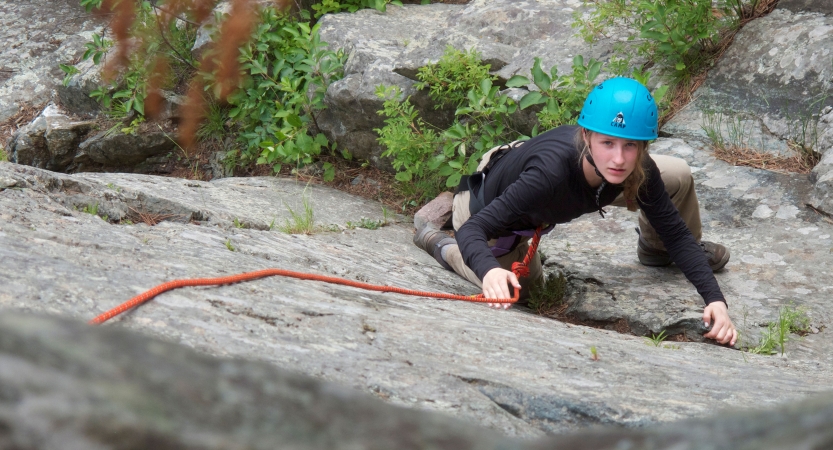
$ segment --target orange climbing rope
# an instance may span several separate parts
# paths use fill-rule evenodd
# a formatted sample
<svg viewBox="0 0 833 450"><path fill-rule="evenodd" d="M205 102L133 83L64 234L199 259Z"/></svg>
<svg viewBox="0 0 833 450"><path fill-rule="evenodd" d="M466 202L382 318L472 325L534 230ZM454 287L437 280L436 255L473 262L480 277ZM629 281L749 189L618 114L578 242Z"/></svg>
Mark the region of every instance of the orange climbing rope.
<svg viewBox="0 0 833 450"><path fill-rule="evenodd" d="M487 299L481 294L466 296L451 294L428 292L381 285L374 285L335 277L298 272L279 269L267 269L235 275L215 278L184 279L171 281L157 286L91 319L88 324L100 324L114 317L140 305L165 292L182 287L191 286L225 285L272 276L280 276L345 285L373 291L390 292L416 296L484 303L514 303L518 301L519 291L515 290L513 297L508 299ZM541 228L537 228L527 253L523 261L513 263L512 270L519 278L528 276L529 272L528 266L537 249L540 238Z"/></svg>

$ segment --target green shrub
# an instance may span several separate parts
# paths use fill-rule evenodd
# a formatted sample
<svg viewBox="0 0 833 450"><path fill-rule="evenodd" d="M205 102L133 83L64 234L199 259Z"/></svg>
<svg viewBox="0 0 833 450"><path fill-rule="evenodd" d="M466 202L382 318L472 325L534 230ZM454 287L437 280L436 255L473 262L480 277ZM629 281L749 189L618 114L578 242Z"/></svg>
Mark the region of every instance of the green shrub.
<svg viewBox="0 0 833 450"><path fill-rule="evenodd" d="M451 46L447 46L442 57L437 63L424 66L418 70L417 78L421 81L414 86L418 89L427 89L430 97L436 104L436 108L447 106L458 107L466 101L468 92L480 86L482 80L488 79L494 81L498 78L490 74L490 65L482 63L480 54L473 48L468 51L460 51Z"/></svg>
<svg viewBox="0 0 833 450"><path fill-rule="evenodd" d="M449 46L440 61L419 71L420 87L428 90L429 96L447 106L456 107L454 124L446 130L439 129L423 121L408 98L403 99L399 89L381 86L377 87L377 95L385 100L383 110L378 113L386 117L385 126L377 130L379 141L385 148L383 156L392 158L398 181L416 183L422 187L414 193L420 198L435 195L439 189L456 186L463 175L473 172L484 153L495 146L517 139L520 134L511 127L510 116L518 107L508 96L499 94L499 87L493 84L494 77L488 73L489 65L481 63L479 54L473 50L464 53Z"/></svg>
<svg viewBox="0 0 833 450"><path fill-rule="evenodd" d="M129 31L137 46L129 51L127 66L118 78L93 90L90 96L98 101L109 116L120 119L136 114L145 116L145 103L148 93L148 81L154 69L152 62L158 57L165 57L170 63L170 69L161 80L161 88L171 89L187 74L194 70L194 64L190 50L195 42L197 26L187 23L183 26L177 26L177 21L170 21L167 27L163 27L162 23L157 16L153 2L147 1L137 2L136 18ZM98 34L94 34L91 41L85 44L85 51L81 60L91 60L97 65L103 63L108 52L114 43ZM58 66L65 72L64 84L68 83L71 77L80 71L74 66L62 64ZM101 0L82 0L81 4L88 10L101 8Z"/></svg>
<svg viewBox="0 0 833 450"><path fill-rule="evenodd" d="M534 136L540 128L547 129L564 124L574 123L586 97L603 67L602 63L591 59L586 65L582 56L575 57L571 74L558 76L557 67L551 67L549 75L541 69L540 58L536 58L532 69L533 81L523 76L513 76L507 83L507 87L525 87L532 83L539 89L524 96L519 104L501 92L489 70L489 65L481 63L479 54L473 50L464 52L448 47L439 62L420 69L418 87L427 90L430 97L442 105L456 107L454 123L446 130L438 129L423 121L407 97L403 99L399 90L382 86L377 88L377 95L385 100L383 110L378 113L386 117L384 127L376 130L379 135L379 142L386 148L382 156L391 157L399 181L425 184L427 189L416 191L417 197L430 196L436 193L429 190L430 186L449 187L457 186L462 176L474 172L484 153L496 146L527 137L512 127L511 117L518 109L542 105L537 115L539 122L531 131Z"/></svg>
<svg viewBox="0 0 833 450"><path fill-rule="evenodd" d="M385 13L387 4L392 4L402 6L401 0L344 0L340 1L332 0L322 0L310 6L314 13L314 18L319 18L325 14L329 13L348 12L354 12L360 9L368 8L372 8Z"/></svg>
<svg viewBox="0 0 833 450"><path fill-rule="evenodd" d="M280 170L281 164L305 165L311 163L329 143L322 133L311 137L308 132L317 115L324 107L323 98L329 84L342 76L345 57L342 51L335 52L325 49L326 44L320 41L316 26L312 26L307 22L300 22L272 7L266 7L261 12L261 21L248 45L241 49L240 63L247 75L240 89L229 97L230 108L228 115L240 129L239 139L244 145L243 157L250 160L256 159L259 164L271 164L276 172Z"/></svg>
<svg viewBox="0 0 833 450"><path fill-rule="evenodd" d="M593 3L595 8L586 19L576 15L575 27L579 28L582 35L589 43L601 36L616 25L623 25L634 31L626 37L634 44L632 49L670 71L677 80L683 80L702 69L710 58L710 54L715 51L721 29L736 25L738 11L744 11L743 3L757 3L757 1L732 0L728 2L724 11L729 19L724 20L714 13L712 0L604 0L596 1L584 0L588 3Z"/></svg>
<svg viewBox="0 0 833 450"><path fill-rule="evenodd" d="M547 130L564 124L574 124L587 96L594 86L594 83L604 64L591 58L585 66L584 59L580 54L573 58L572 73L559 76L557 66L552 66L548 75L542 68L540 58L536 57L531 71L533 78L532 82L540 90L528 92L520 101L521 110L536 105L543 105L541 111L537 113L540 129ZM514 76L506 84L510 87L517 87L529 85L531 80L523 76ZM532 134L537 134L537 128Z"/></svg>
<svg viewBox="0 0 833 450"><path fill-rule="evenodd" d="M439 134L418 117L418 113L408 99L401 100L402 94L398 87L377 86L376 95L383 100L383 109L378 113L387 117L384 128L374 130L379 134L378 140L386 149L381 156L393 158L392 165L397 172L396 179L405 182L429 177L435 169L431 168L430 162L441 142Z"/></svg>

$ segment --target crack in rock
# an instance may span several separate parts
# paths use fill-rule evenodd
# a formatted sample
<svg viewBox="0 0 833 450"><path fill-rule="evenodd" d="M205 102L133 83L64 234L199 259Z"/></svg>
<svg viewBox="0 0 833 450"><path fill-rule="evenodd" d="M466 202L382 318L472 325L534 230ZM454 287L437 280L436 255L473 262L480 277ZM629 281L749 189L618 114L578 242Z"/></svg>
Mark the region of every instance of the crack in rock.
<svg viewBox="0 0 833 450"><path fill-rule="evenodd" d="M233 315L238 316L244 316L262 321L272 326L277 326L278 321L287 325L287 326L292 325L281 318L272 316L268 316L256 313L252 308L233 308L226 302L218 300L208 300L212 307L220 308Z"/></svg>
<svg viewBox="0 0 833 450"><path fill-rule="evenodd" d="M627 409L616 409L599 402L579 401L555 395L526 392L513 387L481 379L457 376L461 380L476 387L478 391L511 415L553 434L561 433L594 425L616 425L626 427L639 427L655 422L653 418L640 416Z"/></svg>

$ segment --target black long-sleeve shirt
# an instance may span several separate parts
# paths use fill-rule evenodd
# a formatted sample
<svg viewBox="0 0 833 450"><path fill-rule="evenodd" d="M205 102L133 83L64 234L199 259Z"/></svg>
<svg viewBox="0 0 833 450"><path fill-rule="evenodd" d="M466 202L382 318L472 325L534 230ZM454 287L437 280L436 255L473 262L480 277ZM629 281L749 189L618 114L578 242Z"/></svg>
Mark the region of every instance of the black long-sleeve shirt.
<svg viewBox="0 0 833 450"><path fill-rule="evenodd" d="M456 233L457 242L465 262L481 280L489 270L500 266L488 247L487 240L509 235L514 231L534 229L543 224L567 223L584 214L598 211L599 207L609 205L623 190L621 185L606 184L600 193L598 206L596 200L597 190L588 184L578 159L581 150L576 147L575 137L578 128L574 126L562 126L542 134L511 150L490 169L482 186L487 206L469 219ZM725 300L704 254L667 194L657 166L651 158L643 158L643 165L647 178L636 200L664 244L670 256L707 303Z"/></svg>

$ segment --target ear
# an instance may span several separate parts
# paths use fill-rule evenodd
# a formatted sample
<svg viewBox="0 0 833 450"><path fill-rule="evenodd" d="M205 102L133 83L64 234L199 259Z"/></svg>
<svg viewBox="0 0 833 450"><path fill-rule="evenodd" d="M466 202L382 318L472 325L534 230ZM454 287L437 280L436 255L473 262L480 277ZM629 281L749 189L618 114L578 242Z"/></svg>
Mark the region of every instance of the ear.
<svg viewBox="0 0 833 450"><path fill-rule="evenodd" d="M589 149L590 143L587 134L587 130L584 128L582 128L582 137L585 144Z"/></svg>

